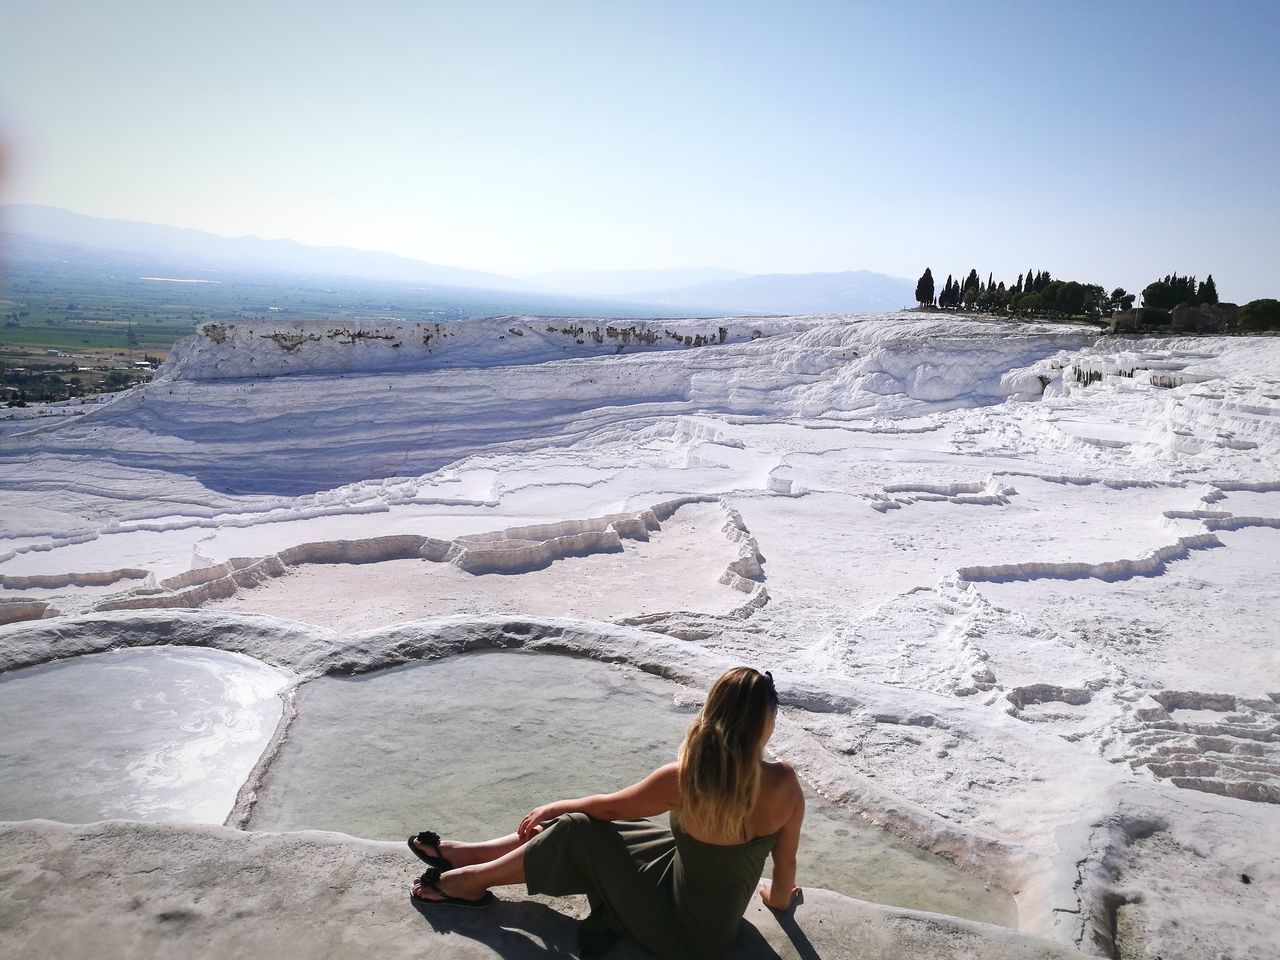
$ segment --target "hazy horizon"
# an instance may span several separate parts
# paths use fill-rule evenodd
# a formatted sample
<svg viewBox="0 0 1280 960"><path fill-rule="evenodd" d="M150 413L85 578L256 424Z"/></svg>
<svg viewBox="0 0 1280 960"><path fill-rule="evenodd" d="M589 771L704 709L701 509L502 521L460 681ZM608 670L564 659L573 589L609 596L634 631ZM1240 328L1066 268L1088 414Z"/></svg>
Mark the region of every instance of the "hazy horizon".
<svg viewBox="0 0 1280 960"><path fill-rule="evenodd" d="M94 216L375 251L520 278L561 272L719 269L747 274L869 271L913 280L928 265L938 279L971 267L1009 281L1028 268L1134 290L1171 271L1214 275L1225 299L1275 296L1273 265L1280 256L1280 184L1271 172L1280 144L1280 114L1270 102L1280 71L1271 52L1280 36L1280 7L1267 3L1200 4L942 5L657 3L638 8L580 3L372 4L359 10L286 2L265 9L233 2L194 14L149 1L122 10L73 1L56 8L20 0L6 13L11 35L25 37L0 64L0 124L9 159L0 202L48 205Z"/></svg>
<svg viewBox="0 0 1280 960"><path fill-rule="evenodd" d="M753 274L713 265L642 268L602 268L594 270L578 270L572 269L541 271L525 275L493 273L497 276L537 283L561 276L584 275L621 275L686 273L706 276L691 280L745 278ZM120 223L163 227L178 230L193 230L223 239L277 240L295 243L306 243L293 237L222 233L184 224L146 221L123 217L96 218ZM14 225L5 210L32 208L73 214L77 216L94 216L81 211L53 205L0 200L0 234L12 231L19 234L30 232L22 224ZM392 250L352 247L348 244L305 244L310 246L347 248L367 252L382 253L398 256L407 256ZM482 272L482 268L476 268L460 263L443 264L438 265Z"/></svg>

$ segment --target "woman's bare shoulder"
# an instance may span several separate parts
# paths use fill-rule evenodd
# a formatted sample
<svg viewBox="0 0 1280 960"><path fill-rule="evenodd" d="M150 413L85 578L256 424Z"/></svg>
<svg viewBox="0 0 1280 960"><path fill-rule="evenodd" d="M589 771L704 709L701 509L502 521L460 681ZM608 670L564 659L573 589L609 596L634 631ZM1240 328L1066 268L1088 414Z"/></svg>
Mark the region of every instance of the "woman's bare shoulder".
<svg viewBox="0 0 1280 960"><path fill-rule="evenodd" d="M771 792L782 798L791 798L802 792L800 781L793 767L785 761L763 761L763 785Z"/></svg>
<svg viewBox="0 0 1280 960"><path fill-rule="evenodd" d="M650 773L645 782L649 782L666 796L673 807L679 805L680 796L679 779L679 765L675 761L658 767Z"/></svg>
<svg viewBox="0 0 1280 960"><path fill-rule="evenodd" d="M785 761L781 760L763 760L762 762L765 773L779 781L794 781L798 782L798 778L792 765Z"/></svg>
<svg viewBox="0 0 1280 960"><path fill-rule="evenodd" d="M676 762L672 762L655 768L649 776L667 782L677 782L679 777L679 764Z"/></svg>

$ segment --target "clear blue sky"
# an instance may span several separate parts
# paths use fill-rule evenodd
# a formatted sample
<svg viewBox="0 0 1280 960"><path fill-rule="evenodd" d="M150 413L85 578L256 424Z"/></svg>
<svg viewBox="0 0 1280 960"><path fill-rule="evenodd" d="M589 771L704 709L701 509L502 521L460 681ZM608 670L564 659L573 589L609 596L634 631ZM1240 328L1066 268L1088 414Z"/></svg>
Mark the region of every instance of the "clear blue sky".
<svg viewBox="0 0 1280 960"><path fill-rule="evenodd" d="M868 269L914 278L927 263L939 277L974 266L1009 279L1031 265L1065 278L1137 287L1171 270L1214 274L1225 299L1280 295L1280 2L861 3L644 1L388 2L0 0L0 132L8 141L10 164L0 201L44 203L98 215L400 252L433 261L520 275L541 270L721 266L754 272Z"/></svg>

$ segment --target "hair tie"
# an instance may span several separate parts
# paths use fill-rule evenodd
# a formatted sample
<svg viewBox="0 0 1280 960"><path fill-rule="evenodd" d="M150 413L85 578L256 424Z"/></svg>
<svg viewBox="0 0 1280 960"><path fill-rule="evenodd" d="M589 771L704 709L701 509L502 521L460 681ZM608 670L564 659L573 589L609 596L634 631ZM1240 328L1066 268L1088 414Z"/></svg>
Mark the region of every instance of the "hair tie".
<svg viewBox="0 0 1280 960"><path fill-rule="evenodd" d="M776 689L773 676L771 671L764 671L763 675L766 679L767 683L767 688L770 699L774 707L779 706L779 698Z"/></svg>

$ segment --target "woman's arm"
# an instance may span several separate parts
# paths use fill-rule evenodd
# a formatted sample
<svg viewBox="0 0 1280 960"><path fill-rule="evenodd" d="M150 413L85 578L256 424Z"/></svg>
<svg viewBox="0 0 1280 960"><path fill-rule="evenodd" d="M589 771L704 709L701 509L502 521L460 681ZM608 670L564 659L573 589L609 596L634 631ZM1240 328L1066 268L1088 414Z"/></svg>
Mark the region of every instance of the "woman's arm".
<svg viewBox="0 0 1280 960"><path fill-rule="evenodd" d="M772 853L773 868L770 880L762 880L759 887L760 896L767 906L777 910L787 910L796 895L800 893L800 887L795 886L799 838L805 810L805 799L798 780L788 766L790 783L789 788L791 812L776 841Z"/></svg>
<svg viewBox="0 0 1280 960"><path fill-rule="evenodd" d="M672 763L657 769L642 780L628 787L610 794L597 795L545 804L533 810L521 821L517 833L523 841L536 833L536 827L546 821L569 812L583 812L599 820L619 820L649 817L669 810L676 805L679 797L677 764Z"/></svg>

